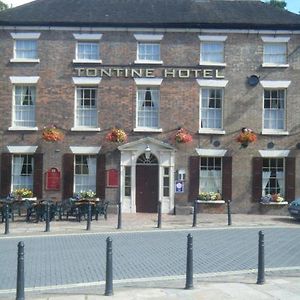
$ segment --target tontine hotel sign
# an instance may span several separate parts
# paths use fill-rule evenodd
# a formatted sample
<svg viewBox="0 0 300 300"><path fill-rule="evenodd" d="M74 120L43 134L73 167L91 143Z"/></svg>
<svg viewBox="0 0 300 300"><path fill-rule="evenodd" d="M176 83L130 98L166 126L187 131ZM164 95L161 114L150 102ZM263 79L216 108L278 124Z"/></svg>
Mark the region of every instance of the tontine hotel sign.
<svg viewBox="0 0 300 300"><path fill-rule="evenodd" d="M147 68L135 68L119 67L97 68L93 68L77 67L79 68L74 68L76 75L80 77L106 77L110 78L114 77L135 78L153 78L157 77L164 78L177 78L186 79L192 78L221 79L225 76L222 74L220 69L206 68L159 68L155 69Z"/></svg>

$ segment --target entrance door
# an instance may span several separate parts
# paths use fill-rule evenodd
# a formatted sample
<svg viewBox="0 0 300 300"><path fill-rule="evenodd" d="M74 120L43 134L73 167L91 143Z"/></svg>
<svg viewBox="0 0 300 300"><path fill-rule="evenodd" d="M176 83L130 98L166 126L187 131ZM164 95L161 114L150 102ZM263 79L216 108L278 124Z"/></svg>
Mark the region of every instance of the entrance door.
<svg viewBox="0 0 300 300"><path fill-rule="evenodd" d="M137 165L136 168L136 212L152 213L157 212L159 183L158 176L159 170L158 165L150 165L144 164L146 165Z"/></svg>

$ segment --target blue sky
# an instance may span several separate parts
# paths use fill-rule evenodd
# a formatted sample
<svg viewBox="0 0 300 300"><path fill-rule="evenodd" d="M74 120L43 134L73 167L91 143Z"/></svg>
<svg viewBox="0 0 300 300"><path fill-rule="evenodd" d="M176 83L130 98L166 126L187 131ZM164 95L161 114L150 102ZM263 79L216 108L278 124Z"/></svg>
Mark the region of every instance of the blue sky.
<svg viewBox="0 0 300 300"><path fill-rule="evenodd" d="M285 0L287 3L287 9L292 12L297 13L299 13L300 9L300 0ZM33 1L34 0L1 0L4 2L10 5L16 6ZM263 0L264 2L269 1L267 0Z"/></svg>

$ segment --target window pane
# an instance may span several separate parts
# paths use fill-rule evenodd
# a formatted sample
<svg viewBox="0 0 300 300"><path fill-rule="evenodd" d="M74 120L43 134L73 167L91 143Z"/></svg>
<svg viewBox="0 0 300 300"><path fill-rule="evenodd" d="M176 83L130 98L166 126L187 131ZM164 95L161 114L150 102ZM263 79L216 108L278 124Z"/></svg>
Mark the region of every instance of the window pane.
<svg viewBox="0 0 300 300"><path fill-rule="evenodd" d="M224 43L222 42L202 42L201 45L201 51L200 60L203 62L220 63L224 63Z"/></svg>
<svg viewBox="0 0 300 300"><path fill-rule="evenodd" d="M74 180L75 190L74 192L76 193L84 191L88 191L90 190L96 192L96 158L95 156L83 155L76 155L75 158L75 169Z"/></svg>
<svg viewBox="0 0 300 300"><path fill-rule="evenodd" d="M287 62L287 44L285 43L265 43L264 46L264 63L281 64L286 64Z"/></svg>
<svg viewBox="0 0 300 300"><path fill-rule="evenodd" d="M13 113L14 117L13 118L14 126L31 127L35 127L36 124L35 119L35 114L36 92L36 88L33 86L15 86L14 91L14 98Z"/></svg>
<svg viewBox="0 0 300 300"><path fill-rule="evenodd" d="M283 130L285 125L285 91L283 90L267 90L269 91L264 91L264 128L267 129L278 129Z"/></svg>
<svg viewBox="0 0 300 300"><path fill-rule="evenodd" d="M91 127L97 127L98 123L98 115L96 103L97 97L97 90L96 88L84 87L78 87L76 91L77 98L76 105L76 125L78 126Z"/></svg>
<svg viewBox="0 0 300 300"><path fill-rule="evenodd" d="M218 157L208 157L210 158L201 157L200 164L200 192L208 192L221 193L222 187L222 167L221 169L222 162L222 158Z"/></svg>
<svg viewBox="0 0 300 300"><path fill-rule="evenodd" d="M279 194L284 197L285 191L284 180L285 176L284 165L284 159L282 158L264 158L263 160L262 189L262 196L264 196L270 194Z"/></svg>
<svg viewBox="0 0 300 300"><path fill-rule="evenodd" d="M30 189L32 192L33 188L33 169L34 167L33 156L24 154L25 155L13 155L12 168L12 190L14 190L24 188Z"/></svg>
<svg viewBox="0 0 300 300"><path fill-rule="evenodd" d="M98 43L86 42L78 42L77 47L77 59L88 60L99 60L99 45Z"/></svg>
<svg viewBox="0 0 300 300"><path fill-rule="evenodd" d="M213 89L201 89L201 102L200 119L201 125L200 123L201 128L221 129L222 127L222 108L223 94L223 90L221 89L215 89L211 88Z"/></svg>
<svg viewBox="0 0 300 300"><path fill-rule="evenodd" d="M15 56L16 58L31 59L36 59L37 57L37 41L35 40L19 40L19 39L15 41Z"/></svg>
<svg viewBox="0 0 300 300"><path fill-rule="evenodd" d="M139 43L138 46L138 59L140 60L159 61L160 59L160 44L154 43Z"/></svg>
<svg viewBox="0 0 300 300"><path fill-rule="evenodd" d="M147 88L145 89L138 89L137 94L137 126L139 127L158 128L159 124L159 102L160 94L159 89L155 88Z"/></svg>

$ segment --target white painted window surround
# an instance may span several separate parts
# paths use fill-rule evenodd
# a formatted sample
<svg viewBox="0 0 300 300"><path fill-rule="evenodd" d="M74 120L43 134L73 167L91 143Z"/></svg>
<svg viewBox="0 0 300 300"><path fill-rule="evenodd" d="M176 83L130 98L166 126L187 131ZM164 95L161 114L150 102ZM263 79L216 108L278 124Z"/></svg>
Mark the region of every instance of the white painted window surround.
<svg viewBox="0 0 300 300"><path fill-rule="evenodd" d="M70 146L70 149L73 154L98 154L100 152L101 148L102 147L91 147L75 146Z"/></svg>
<svg viewBox="0 0 300 300"><path fill-rule="evenodd" d="M261 157L266 158L277 158L288 157L290 152L290 150L259 150Z"/></svg>
<svg viewBox="0 0 300 300"><path fill-rule="evenodd" d="M73 77L72 79L74 84L77 85L99 85L101 81L102 78L100 77L91 77L93 78L87 77L89 78L83 77Z"/></svg>
<svg viewBox="0 0 300 300"><path fill-rule="evenodd" d="M35 153L38 147L39 146L7 146L9 153L18 154L31 154Z"/></svg>
<svg viewBox="0 0 300 300"><path fill-rule="evenodd" d="M197 82L199 86L204 87L226 87L227 83L228 85L228 80L218 80L202 79L197 79Z"/></svg>
<svg viewBox="0 0 300 300"><path fill-rule="evenodd" d="M198 36L201 42L202 41L210 41L225 42L227 40L227 36L210 35L209 35L200 35Z"/></svg>
<svg viewBox="0 0 300 300"><path fill-rule="evenodd" d="M12 84L37 84L38 81L40 77L38 76L10 76L10 80Z"/></svg>
<svg viewBox="0 0 300 300"><path fill-rule="evenodd" d="M163 79L161 78L134 78L135 83L136 85L153 86L160 86L162 83Z"/></svg>
<svg viewBox="0 0 300 300"><path fill-rule="evenodd" d="M134 34L135 39L138 41L161 41L163 38L163 34Z"/></svg>
<svg viewBox="0 0 300 300"><path fill-rule="evenodd" d="M196 151L199 156L210 157L224 157L226 154L227 150L225 149L211 149L195 148Z"/></svg>
<svg viewBox="0 0 300 300"><path fill-rule="evenodd" d="M291 83L291 81L267 81L263 80L259 82L261 83L259 84L261 84L263 88L288 88Z"/></svg>

